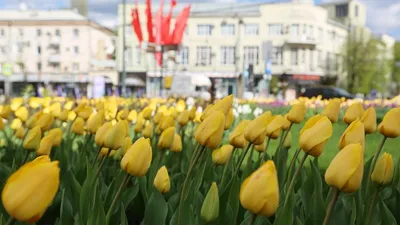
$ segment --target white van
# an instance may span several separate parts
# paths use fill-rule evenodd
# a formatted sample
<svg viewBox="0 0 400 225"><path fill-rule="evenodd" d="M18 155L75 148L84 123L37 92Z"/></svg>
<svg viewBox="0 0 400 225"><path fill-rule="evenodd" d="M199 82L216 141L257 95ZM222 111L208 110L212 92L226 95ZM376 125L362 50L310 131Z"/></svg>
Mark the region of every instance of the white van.
<svg viewBox="0 0 400 225"><path fill-rule="evenodd" d="M210 100L211 96L208 90L211 86L211 80L207 77L208 76L195 74L196 75L186 75L182 74L180 75L176 75L172 76L172 82L170 92L171 95L176 95L184 97L191 97L200 98L206 100Z"/></svg>

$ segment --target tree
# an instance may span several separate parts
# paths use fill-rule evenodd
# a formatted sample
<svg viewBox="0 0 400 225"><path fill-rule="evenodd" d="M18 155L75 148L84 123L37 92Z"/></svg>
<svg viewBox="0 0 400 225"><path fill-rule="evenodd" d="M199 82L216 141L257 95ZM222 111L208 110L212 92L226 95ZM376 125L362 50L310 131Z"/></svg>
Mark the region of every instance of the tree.
<svg viewBox="0 0 400 225"><path fill-rule="evenodd" d="M400 92L400 42L396 42L394 49L394 59L392 64L393 68L393 81L395 84L397 89L395 94L399 94Z"/></svg>

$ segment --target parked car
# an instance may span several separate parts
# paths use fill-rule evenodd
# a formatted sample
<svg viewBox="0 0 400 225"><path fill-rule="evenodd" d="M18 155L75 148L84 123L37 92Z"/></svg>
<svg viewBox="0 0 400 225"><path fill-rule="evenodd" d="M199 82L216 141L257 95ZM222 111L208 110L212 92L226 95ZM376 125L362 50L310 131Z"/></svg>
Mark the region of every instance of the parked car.
<svg viewBox="0 0 400 225"><path fill-rule="evenodd" d="M305 88L301 90L300 96L305 97L310 97L308 98L315 97L321 95L322 99L341 98L343 97L347 99L352 99L355 97L345 90L340 88L329 86L311 86Z"/></svg>

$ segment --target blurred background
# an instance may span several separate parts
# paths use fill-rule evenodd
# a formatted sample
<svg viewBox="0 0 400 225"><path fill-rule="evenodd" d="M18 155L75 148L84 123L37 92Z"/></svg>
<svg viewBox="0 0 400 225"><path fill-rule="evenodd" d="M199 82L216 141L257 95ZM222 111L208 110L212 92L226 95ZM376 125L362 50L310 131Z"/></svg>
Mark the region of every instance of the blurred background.
<svg viewBox="0 0 400 225"><path fill-rule="evenodd" d="M100 0L0 0L0 95L5 96L38 96L101 97L107 95L118 95L138 97L148 97L177 95L199 97L206 99L218 98L231 94L243 98L273 98L291 100L301 95L309 97L320 95L324 98L338 97L353 98L392 98L400 93L400 44L395 42L400 40L400 2L396 0L344 0L228 1L200 1Z"/></svg>

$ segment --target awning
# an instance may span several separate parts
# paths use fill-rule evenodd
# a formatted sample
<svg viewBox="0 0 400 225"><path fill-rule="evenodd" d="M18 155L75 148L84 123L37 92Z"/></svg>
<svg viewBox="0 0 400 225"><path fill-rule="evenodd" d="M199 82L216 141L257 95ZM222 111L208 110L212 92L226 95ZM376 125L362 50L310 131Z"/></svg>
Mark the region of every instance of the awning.
<svg viewBox="0 0 400 225"><path fill-rule="evenodd" d="M211 80L207 77L203 75L195 75L191 76L192 78L192 83L198 86L202 86L209 87L212 85Z"/></svg>
<svg viewBox="0 0 400 225"><path fill-rule="evenodd" d="M143 87L145 86L145 82L142 80L136 77L128 77L130 78L126 78L125 82L127 86L136 86Z"/></svg>
<svg viewBox="0 0 400 225"><path fill-rule="evenodd" d="M164 78L165 76L176 75L191 75L189 76L203 75L210 78L236 78L240 75L237 73L236 75L235 72L199 72L179 71L174 72L170 71L164 71L163 74ZM147 74L148 77L160 77L160 75L161 75L159 71L148 71Z"/></svg>

